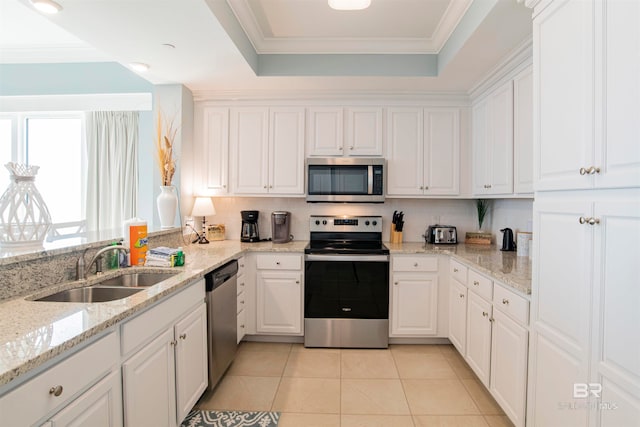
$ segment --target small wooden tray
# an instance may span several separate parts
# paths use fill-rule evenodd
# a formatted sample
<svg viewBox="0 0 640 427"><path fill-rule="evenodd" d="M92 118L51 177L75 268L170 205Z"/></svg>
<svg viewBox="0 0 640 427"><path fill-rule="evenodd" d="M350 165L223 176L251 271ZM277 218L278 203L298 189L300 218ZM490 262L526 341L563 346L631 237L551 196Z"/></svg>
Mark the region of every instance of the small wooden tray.
<svg viewBox="0 0 640 427"><path fill-rule="evenodd" d="M465 244L491 245L493 237L491 233L470 232L466 232L465 237Z"/></svg>

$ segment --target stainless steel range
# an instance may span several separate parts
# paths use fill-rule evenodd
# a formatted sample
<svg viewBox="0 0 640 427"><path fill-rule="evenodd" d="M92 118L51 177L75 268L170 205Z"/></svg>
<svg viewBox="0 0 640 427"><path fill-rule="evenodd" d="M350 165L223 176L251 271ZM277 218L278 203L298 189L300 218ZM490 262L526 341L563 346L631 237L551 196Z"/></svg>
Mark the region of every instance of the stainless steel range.
<svg viewBox="0 0 640 427"><path fill-rule="evenodd" d="M305 249L305 302L304 306L305 328L305 347L384 348L388 348L389 320L389 250L382 243L382 216L310 216L310 243Z"/></svg>

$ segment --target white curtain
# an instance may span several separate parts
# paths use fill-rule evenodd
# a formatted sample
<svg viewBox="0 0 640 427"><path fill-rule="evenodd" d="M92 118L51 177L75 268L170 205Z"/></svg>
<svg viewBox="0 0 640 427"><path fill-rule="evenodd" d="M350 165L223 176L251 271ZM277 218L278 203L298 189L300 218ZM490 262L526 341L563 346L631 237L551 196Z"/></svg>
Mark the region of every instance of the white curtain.
<svg viewBox="0 0 640 427"><path fill-rule="evenodd" d="M88 158L87 167L87 229L91 231L96 230L121 229L123 221L136 216L137 208L138 168L138 112L107 112L88 112L86 119L87 141L87 154Z"/></svg>

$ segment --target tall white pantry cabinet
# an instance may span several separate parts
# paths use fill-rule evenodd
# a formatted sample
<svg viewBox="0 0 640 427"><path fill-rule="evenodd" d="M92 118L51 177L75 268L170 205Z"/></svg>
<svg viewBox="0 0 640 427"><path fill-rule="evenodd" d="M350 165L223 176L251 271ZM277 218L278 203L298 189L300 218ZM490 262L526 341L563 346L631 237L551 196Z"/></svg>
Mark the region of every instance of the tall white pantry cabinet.
<svg viewBox="0 0 640 427"><path fill-rule="evenodd" d="M531 0L526 3L533 7L534 85L534 251L527 426L637 426L640 419L640 167L640 2L633 0Z"/></svg>

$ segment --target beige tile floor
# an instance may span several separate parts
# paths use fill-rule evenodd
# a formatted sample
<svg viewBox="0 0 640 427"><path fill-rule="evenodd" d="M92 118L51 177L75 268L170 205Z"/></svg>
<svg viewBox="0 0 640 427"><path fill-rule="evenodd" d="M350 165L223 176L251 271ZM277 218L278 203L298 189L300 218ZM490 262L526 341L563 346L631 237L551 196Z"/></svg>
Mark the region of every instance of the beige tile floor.
<svg viewBox="0 0 640 427"><path fill-rule="evenodd" d="M386 350L330 349L308 349L299 344L243 342L235 360L215 390L204 395L195 407L201 409L218 410L281 411L280 427L481 427L513 426L507 417L454 348L449 345L393 345Z"/></svg>

